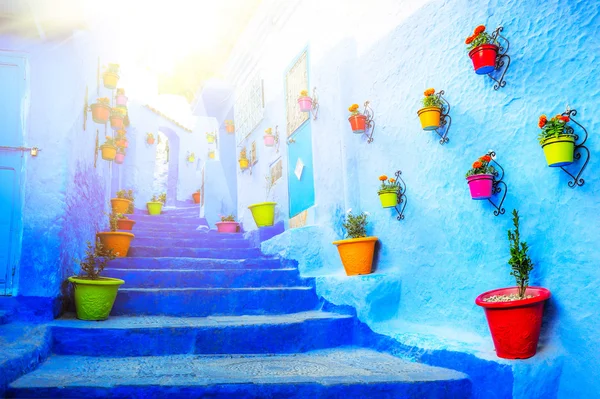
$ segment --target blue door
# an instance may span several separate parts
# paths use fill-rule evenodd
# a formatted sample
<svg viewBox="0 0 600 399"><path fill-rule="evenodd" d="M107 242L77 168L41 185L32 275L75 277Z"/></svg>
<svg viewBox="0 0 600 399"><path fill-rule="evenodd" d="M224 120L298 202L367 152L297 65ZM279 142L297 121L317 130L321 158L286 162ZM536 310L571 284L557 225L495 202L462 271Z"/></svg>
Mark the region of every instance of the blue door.
<svg viewBox="0 0 600 399"><path fill-rule="evenodd" d="M290 218L294 216L314 205L315 199L312 148L312 143L311 126L310 121L306 121L288 138L288 180L289 198Z"/></svg>
<svg viewBox="0 0 600 399"><path fill-rule="evenodd" d="M25 94L25 62L22 58L5 56L0 53L0 87L2 91L0 98L0 295L12 295L12 287L13 277L20 257L20 240L22 228L22 199L21 190L23 167L23 152L19 149L23 144L22 106Z"/></svg>

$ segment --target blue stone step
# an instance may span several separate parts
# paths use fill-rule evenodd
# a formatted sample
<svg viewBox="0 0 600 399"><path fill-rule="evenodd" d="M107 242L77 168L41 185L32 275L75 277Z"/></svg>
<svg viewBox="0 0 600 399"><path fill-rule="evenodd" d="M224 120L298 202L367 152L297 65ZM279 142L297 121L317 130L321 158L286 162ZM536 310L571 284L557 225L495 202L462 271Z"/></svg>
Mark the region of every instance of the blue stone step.
<svg viewBox="0 0 600 399"><path fill-rule="evenodd" d="M227 270L223 269L203 270L177 269L154 269L108 268L104 271L103 276L123 279L126 283L122 288L184 288L188 287L205 288L233 288L258 287L310 286L312 280L300 278L298 270L293 268L267 269L261 269L255 270L249 269Z"/></svg>
<svg viewBox="0 0 600 399"><path fill-rule="evenodd" d="M225 354L294 353L351 344L354 321L353 316L317 311L299 313L264 316L227 316L193 317L143 316L112 316L106 321L95 323L78 320L71 313L52 323L53 341L53 353L64 355L105 356L157 356L179 354Z"/></svg>
<svg viewBox="0 0 600 399"><path fill-rule="evenodd" d="M340 348L297 354L265 355L182 355L114 358L75 356L52 356L40 367L9 385L8 397L25 398L202 398L379 398L462 399L471 398L471 383L465 374L455 371L411 362L370 350L355 348Z"/></svg>
<svg viewBox="0 0 600 399"><path fill-rule="evenodd" d="M196 238L161 237L159 238L155 237L141 236L136 233L135 236L135 246L153 246L159 244L162 246L185 247L235 248L250 248L251 244L248 240L238 239L209 239L200 237Z"/></svg>
<svg viewBox="0 0 600 399"><path fill-rule="evenodd" d="M316 309L318 305L318 300L313 287L299 287L228 288L123 288L119 289L112 313L114 315L160 315L183 316L238 315L254 315L292 313Z"/></svg>
<svg viewBox="0 0 600 399"><path fill-rule="evenodd" d="M226 259L242 259L262 256L260 250L256 248L239 248L223 250L223 249L201 248L169 247L137 246L134 239L128 253L128 257L182 257L203 258Z"/></svg>
<svg viewBox="0 0 600 399"><path fill-rule="evenodd" d="M270 258L228 259L194 258L178 257L143 257L133 258L126 257L115 259L109 262L107 269L114 268L155 269L175 269L198 270L221 269L229 270L246 269L269 269L286 268L280 259L274 258Z"/></svg>
<svg viewBox="0 0 600 399"><path fill-rule="evenodd" d="M210 232L195 230L175 230L166 232L164 229L156 228L158 229L142 229L138 230L134 227L133 232L136 238L152 238L156 239L158 244L163 238L182 238L202 240L209 242L220 241L227 240L225 241L233 240L246 241L243 236L244 235L239 233L225 234L219 234Z"/></svg>
<svg viewBox="0 0 600 399"><path fill-rule="evenodd" d="M205 224L205 219L195 216L178 215L174 216L156 215L137 215L126 215L131 219L136 221L136 223L145 224L169 224L173 223L190 224Z"/></svg>

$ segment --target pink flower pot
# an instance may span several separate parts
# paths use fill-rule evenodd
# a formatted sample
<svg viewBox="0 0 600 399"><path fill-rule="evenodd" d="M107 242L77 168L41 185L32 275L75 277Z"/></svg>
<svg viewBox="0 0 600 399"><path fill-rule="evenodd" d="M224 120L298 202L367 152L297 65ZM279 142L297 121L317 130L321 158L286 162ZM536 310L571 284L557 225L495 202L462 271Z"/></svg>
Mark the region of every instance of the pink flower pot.
<svg viewBox="0 0 600 399"><path fill-rule="evenodd" d="M265 135L264 137L263 135L265 147L266 146L269 147L273 147L275 143L275 136L273 135Z"/></svg>
<svg viewBox="0 0 600 399"><path fill-rule="evenodd" d="M239 223L237 222L232 222L226 221L224 222L217 222L216 225L219 233L237 233L239 228Z"/></svg>
<svg viewBox="0 0 600 399"><path fill-rule="evenodd" d="M298 98L298 103L301 111L304 112L310 112L312 109L312 98L307 96L303 96Z"/></svg>
<svg viewBox="0 0 600 399"><path fill-rule="evenodd" d="M125 158L125 154L121 153L117 153L115 156L114 162L118 164L123 164Z"/></svg>
<svg viewBox="0 0 600 399"><path fill-rule="evenodd" d="M116 98L116 105L125 106L126 106L128 99L128 97L124 95L118 95Z"/></svg>
<svg viewBox="0 0 600 399"><path fill-rule="evenodd" d="M494 176L489 174L481 174L477 175L468 176L466 179L468 183L471 195L473 200L483 200L488 199L492 197L493 189L493 182Z"/></svg>

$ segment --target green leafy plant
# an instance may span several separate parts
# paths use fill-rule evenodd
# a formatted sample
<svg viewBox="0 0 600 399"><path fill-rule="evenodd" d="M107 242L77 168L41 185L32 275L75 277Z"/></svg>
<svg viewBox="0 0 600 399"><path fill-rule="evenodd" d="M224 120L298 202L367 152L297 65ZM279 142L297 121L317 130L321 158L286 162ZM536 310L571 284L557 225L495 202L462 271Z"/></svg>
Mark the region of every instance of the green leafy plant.
<svg viewBox="0 0 600 399"><path fill-rule="evenodd" d="M346 237L351 239L365 237L367 236L366 231L366 227L368 223L368 213L362 212L357 215L352 214L351 210L349 210L342 225L346 232Z"/></svg>
<svg viewBox="0 0 600 399"><path fill-rule="evenodd" d="M444 108L444 104L440 97L436 95L435 94L435 90L434 88L430 88L424 91L424 96L425 96L422 100L423 107L435 107L439 108L443 110Z"/></svg>
<svg viewBox="0 0 600 399"><path fill-rule="evenodd" d="M497 41L493 39L492 35L485 31L486 27L484 25L480 25L475 28L474 33L465 40L465 44L467 44L467 50L470 51L475 48L487 44L491 44L498 45Z"/></svg>
<svg viewBox="0 0 600 399"><path fill-rule="evenodd" d="M235 218L233 214L231 214L227 216L220 216L221 222L234 222L235 220Z"/></svg>
<svg viewBox="0 0 600 399"><path fill-rule="evenodd" d="M508 229L508 238L510 245L510 258L508 262L512 269L511 276L514 276L518 287L518 294L520 299L524 299L529 282L529 275L533 268L533 264L527 253L529 248L527 242L521 242L519 226L520 220L518 212L515 208L512 213L513 219L514 231Z"/></svg>
<svg viewBox="0 0 600 399"><path fill-rule="evenodd" d="M472 168L467 172L466 177L474 175L478 175L485 174L495 175L496 171L494 167L488 164L492 161L492 157L488 154L485 155L480 157L479 156L478 160L473 163Z"/></svg>
<svg viewBox="0 0 600 399"><path fill-rule="evenodd" d="M387 175L383 175L379 177L379 179L381 181L381 185L379 190L379 194L387 192L398 192L400 188L399 183L396 179L392 178L388 178L388 176Z"/></svg>
<svg viewBox="0 0 600 399"><path fill-rule="evenodd" d="M134 197L133 190L129 189L130 190L120 190L116 192L116 194L117 198L126 199L130 201L132 201L131 202L128 207L127 213L133 214L134 212L134 202L135 198Z"/></svg>
<svg viewBox="0 0 600 399"><path fill-rule="evenodd" d="M105 146L115 146L115 143L113 138L109 136L105 136L105 142L102 144Z"/></svg>
<svg viewBox="0 0 600 399"><path fill-rule="evenodd" d="M121 219L128 219L128 217L121 213L110 212L112 213L108 214L109 218L109 223L110 231L113 232L117 231L118 227L118 220Z"/></svg>
<svg viewBox="0 0 600 399"><path fill-rule="evenodd" d="M546 115L541 115L539 119L538 125L542 131L538 136L538 140L540 144L544 144L545 141L552 138L557 138L560 136L567 136L574 137L572 130L567 124L570 120L570 116L558 114L549 120L547 119Z"/></svg>
<svg viewBox="0 0 600 399"><path fill-rule="evenodd" d="M157 196L155 195L152 196L151 202L160 202L164 204L166 203L166 193L162 193Z"/></svg>
<svg viewBox="0 0 600 399"><path fill-rule="evenodd" d="M80 264L81 270L80 277L82 278L96 280L102 272L110 260L116 259L116 257L112 249L106 249L97 237L95 248L88 240L84 259L75 261Z"/></svg>
<svg viewBox="0 0 600 399"><path fill-rule="evenodd" d="M118 107L113 107L115 108L111 108L111 117L124 118L126 114L126 110Z"/></svg>

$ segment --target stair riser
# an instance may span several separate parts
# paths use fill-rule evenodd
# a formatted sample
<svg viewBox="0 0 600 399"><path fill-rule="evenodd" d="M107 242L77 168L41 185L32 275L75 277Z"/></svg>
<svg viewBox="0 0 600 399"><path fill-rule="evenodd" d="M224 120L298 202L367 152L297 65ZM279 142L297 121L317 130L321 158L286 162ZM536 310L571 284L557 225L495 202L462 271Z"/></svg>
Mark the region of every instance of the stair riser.
<svg viewBox="0 0 600 399"><path fill-rule="evenodd" d="M317 307L317 298L313 289L301 290L286 289L270 290L216 290L186 291L129 291L125 289L120 289L112 311L112 315L159 315L182 316L235 315L259 315L289 313L313 310Z"/></svg>
<svg viewBox="0 0 600 399"><path fill-rule="evenodd" d="M234 326L220 327L185 327L126 329L53 328L53 353L63 355L102 356L110 357L141 356L156 356L180 354L253 354L280 353L295 353L340 346L352 344L353 318L313 320L290 324Z"/></svg>
<svg viewBox="0 0 600 399"><path fill-rule="evenodd" d="M261 255L260 249L250 248L243 248L222 250L216 249L200 248L154 247L139 247L135 242L129 250L128 257L180 257L201 258L224 259L243 259L257 257Z"/></svg>
<svg viewBox="0 0 600 399"><path fill-rule="evenodd" d="M171 399L190 398L226 398L230 399L251 398L296 398L300 399L311 398L345 399L352 398L408 398L431 399L471 399L471 382L466 379L459 380L406 383L373 383L335 384L335 378L327 378L327 383L274 383L276 376L267 383L223 384L217 384L205 386L170 386L165 384L148 386L141 385L101 387L71 387L27 389L10 389L7 397L14 398L121 398L136 399L159 398Z"/></svg>
<svg viewBox="0 0 600 399"><path fill-rule="evenodd" d="M240 260L230 259L183 258L155 258L151 257L145 258L127 258L118 258L110 262L106 270L113 268L146 269L173 269L200 270L219 269L228 270L251 269L279 269L285 267L279 259L271 259L257 258Z"/></svg>
<svg viewBox="0 0 600 399"><path fill-rule="evenodd" d="M299 275L297 270L233 270L201 271L183 271L179 272L172 270L159 271L153 270L116 270L106 269L103 275L107 277L119 278L125 281L123 288L185 288L189 287L204 288L233 288L256 287L275 287L308 285L310 281L303 282Z"/></svg>
<svg viewBox="0 0 600 399"><path fill-rule="evenodd" d="M175 224L179 223L185 225L190 224L194 224L198 225L202 223L205 223L205 219L201 218L197 215L192 215L188 216L184 215L168 216L162 215L158 216L148 215L126 215L131 219L136 221L136 223L143 224L152 224L156 225L165 224Z"/></svg>
<svg viewBox="0 0 600 399"><path fill-rule="evenodd" d="M191 230L178 230L166 232L162 228L137 230L135 226L132 232L138 237L163 238L161 237L178 238L198 239L217 240L243 240L243 235L238 233L226 234L219 234L214 231L207 232L193 229Z"/></svg>
<svg viewBox="0 0 600 399"><path fill-rule="evenodd" d="M136 246L154 246L158 245L168 247L180 247L213 248L250 248L250 242L243 240L212 240L200 239L180 238L158 237L149 238L149 237L140 238L136 233L135 242Z"/></svg>

